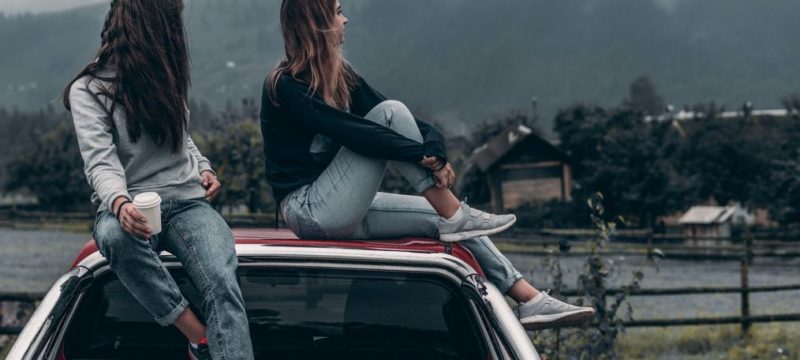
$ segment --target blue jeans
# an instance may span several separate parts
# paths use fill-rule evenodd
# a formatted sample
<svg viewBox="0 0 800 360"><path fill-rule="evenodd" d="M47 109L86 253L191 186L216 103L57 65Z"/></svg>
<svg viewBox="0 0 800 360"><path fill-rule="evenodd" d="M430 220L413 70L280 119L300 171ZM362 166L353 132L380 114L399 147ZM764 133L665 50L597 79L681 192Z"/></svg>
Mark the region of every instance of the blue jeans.
<svg viewBox="0 0 800 360"><path fill-rule="evenodd" d="M164 201L161 206L162 216L162 232L148 240L139 239L125 232L114 215L107 211L99 213L95 224L94 237L100 252L109 260L110 266L126 289L155 317L155 321L163 326L172 325L189 304L157 254L162 250L169 251L182 263L186 272L203 296L202 310L205 316L210 353L214 359L253 359L248 320L236 273L238 262L235 252L233 236L228 226L218 213L203 199Z"/></svg>
<svg viewBox="0 0 800 360"><path fill-rule="evenodd" d="M388 165L391 163L420 194L435 184L431 171L417 164L408 162L394 162L363 156L343 147L315 182L297 189L284 199L281 204L283 215L289 227L301 238L320 239L385 239L416 236L438 238L438 224L440 217L424 197L383 193L378 191ZM501 254L488 237L484 236L460 242L472 252L489 280L503 291L507 291L522 276L505 256ZM365 118L390 128L402 135L422 143L423 138L411 113L404 104L396 101L385 101L370 111Z"/></svg>

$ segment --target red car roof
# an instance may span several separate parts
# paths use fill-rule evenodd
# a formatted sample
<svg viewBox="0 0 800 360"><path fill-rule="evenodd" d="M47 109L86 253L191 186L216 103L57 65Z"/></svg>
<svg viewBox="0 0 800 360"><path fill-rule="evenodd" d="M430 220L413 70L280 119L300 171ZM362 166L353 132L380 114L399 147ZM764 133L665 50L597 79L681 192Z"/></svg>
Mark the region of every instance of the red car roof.
<svg viewBox="0 0 800 360"><path fill-rule="evenodd" d="M475 258L469 250L456 243L450 245L428 238L409 238L385 240L371 240L367 241L357 240L312 240L300 239L288 229L232 229L237 244L259 244L267 246L327 247L353 249L396 251L409 251L435 253L448 253L464 261L480 274L484 275ZM78 253L70 268L74 268L87 257L98 250L93 240L89 240Z"/></svg>

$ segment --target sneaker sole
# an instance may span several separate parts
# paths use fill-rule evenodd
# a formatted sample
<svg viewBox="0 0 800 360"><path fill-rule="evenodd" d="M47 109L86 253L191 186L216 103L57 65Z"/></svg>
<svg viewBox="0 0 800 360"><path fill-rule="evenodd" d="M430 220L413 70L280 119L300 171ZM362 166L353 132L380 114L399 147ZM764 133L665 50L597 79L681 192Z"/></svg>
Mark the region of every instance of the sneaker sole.
<svg viewBox="0 0 800 360"><path fill-rule="evenodd" d="M524 329L529 330L541 330L550 328L561 327L579 324L593 317L595 313L594 309L585 310L581 309L563 313L547 315L535 315L519 319Z"/></svg>
<svg viewBox="0 0 800 360"><path fill-rule="evenodd" d="M510 222L499 227L490 229L474 230L470 231L447 234L440 235L440 241L445 242L456 242L481 236L486 236L496 234L506 230L516 223L516 215Z"/></svg>

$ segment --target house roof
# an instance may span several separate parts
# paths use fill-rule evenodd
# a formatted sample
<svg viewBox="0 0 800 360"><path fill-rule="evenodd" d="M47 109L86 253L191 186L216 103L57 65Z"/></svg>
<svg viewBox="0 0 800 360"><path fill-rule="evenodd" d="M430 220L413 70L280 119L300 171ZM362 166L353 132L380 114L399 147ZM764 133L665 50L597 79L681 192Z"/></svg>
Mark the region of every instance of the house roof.
<svg viewBox="0 0 800 360"><path fill-rule="evenodd" d="M507 128L500 134L492 138L486 143L475 149L472 154L470 160L475 165L482 171L486 171L508 153L517 145L529 138L536 138L558 153L563 153L562 151L546 140L535 134L532 129L524 125L512 125Z"/></svg>
<svg viewBox="0 0 800 360"><path fill-rule="evenodd" d="M654 116L646 116L644 121L656 121L677 120L682 121L703 118L707 116L705 113L693 111L680 110L676 112ZM753 110L750 115L754 117L786 117L798 113L795 111L789 111L785 109L765 109L763 110ZM724 119L734 119L743 117L743 111L725 111L715 115L719 118Z"/></svg>
<svg viewBox="0 0 800 360"><path fill-rule="evenodd" d="M716 206L692 206L679 220L679 224L704 224L708 225L715 224L721 224L731 219L736 210L735 206L724 207Z"/></svg>

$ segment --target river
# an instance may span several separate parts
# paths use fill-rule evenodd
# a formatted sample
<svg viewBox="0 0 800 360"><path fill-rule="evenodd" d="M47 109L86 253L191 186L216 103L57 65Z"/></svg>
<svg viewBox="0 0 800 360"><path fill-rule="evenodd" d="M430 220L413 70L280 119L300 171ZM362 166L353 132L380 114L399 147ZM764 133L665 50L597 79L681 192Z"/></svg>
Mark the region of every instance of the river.
<svg viewBox="0 0 800 360"><path fill-rule="evenodd" d="M65 272L74 257L85 242L90 238L90 234L39 230L20 230L0 228L0 291L26 291L37 292L46 291L57 277ZM612 274L611 281L617 285L627 282L631 277L632 271L644 266L645 277L641 285L645 288L661 288L695 286L738 286L740 276L739 263L735 261L670 260L668 256L661 264L659 271L647 266L643 258L614 256L616 270ZM740 307L738 294L637 297L631 297L635 318L675 318L695 316L737 315ZM758 258L750 268L749 281L751 286L761 286L800 283L800 259ZM796 312L800 305L800 290L771 293L751 293L751 310L753 314L772 314ZM544 290L551 281L543 266L541 257L528 255L510 254L509 258L527 278ZM570 287L574 286L584 259L577 257L570 257L562 260L566 281Z"/></svg>
<svg viewBox="0 0 800 360"><path fill-rule="evenodd" d="M57 278L65 272L80 249L91 236L88 232L82 233L77 233L43 230L20 230L5 228L0 228L0 271L0 291L5 292L13 291L34 292L45 292Z"/></svg>

